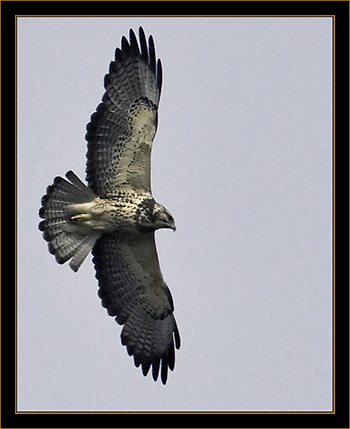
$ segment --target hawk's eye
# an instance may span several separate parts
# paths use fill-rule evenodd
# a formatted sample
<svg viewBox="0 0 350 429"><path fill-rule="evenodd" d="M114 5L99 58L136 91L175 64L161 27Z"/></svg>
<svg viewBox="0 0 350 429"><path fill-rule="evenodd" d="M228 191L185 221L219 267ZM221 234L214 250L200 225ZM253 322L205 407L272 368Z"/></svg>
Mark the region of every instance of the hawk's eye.
<svg viewBox="0 0 350 429"><path fill-rule="evenodd" d="M169 220L169 216L168 215L166 212L161 212L159 218L160 216L160 220L163 221L167 222Z"/></svg>

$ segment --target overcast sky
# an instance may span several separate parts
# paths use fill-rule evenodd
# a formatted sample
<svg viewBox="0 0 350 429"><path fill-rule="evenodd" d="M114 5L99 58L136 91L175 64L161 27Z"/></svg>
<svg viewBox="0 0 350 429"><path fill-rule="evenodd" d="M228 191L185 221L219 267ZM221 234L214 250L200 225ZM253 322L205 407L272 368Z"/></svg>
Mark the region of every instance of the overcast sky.
<svg viewBox="0 0 350 429"><path fill-rule="evenodd" d="M108 411L133 410L268 411L326 411L332 409L332 19L327 18L34 18L17 18L18 122L18 409L24 411ZM164 75L158 129L152 153L152 188L155 199L167 207L176 219L177 231L161 230L155 236L163 275L172 292L182 344L166 386L144 377L119 341L121 328L104 310L97 295L97 283L90 255L76 275L67 265L57 265L38 229L40 200L54 177L71 169L85 179L85 127L103 94L103 78L122 36L141 25L154 37L157 55L162 59Z"/></svg>

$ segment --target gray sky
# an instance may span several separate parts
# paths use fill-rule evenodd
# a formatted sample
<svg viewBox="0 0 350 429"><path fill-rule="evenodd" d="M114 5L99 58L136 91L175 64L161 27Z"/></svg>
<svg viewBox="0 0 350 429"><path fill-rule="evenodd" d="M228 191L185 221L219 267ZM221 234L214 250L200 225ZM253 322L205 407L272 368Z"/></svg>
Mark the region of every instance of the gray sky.
<svg viewBox="0 0 350 429"><path fill-rule="evenodd" d="M325 18L27 18L17 19L18 69L18 409L24 411L104 411L137 410L204 411L331 410L332 402L332 19ZM71 169L85 179L85 127L103 94L103 78L122 36L141 25L154 37L157 54L163 62L164 78L159 114L159 124L152 155L152 185L154 197L171 211L177 221L177 232L163 230L155 235L163 274L173 296L182 345L166 386L142 376L120 342L120 328L101 306L90 256L76 274L55 262L38 230L40 199L53 178Z"/></svg>

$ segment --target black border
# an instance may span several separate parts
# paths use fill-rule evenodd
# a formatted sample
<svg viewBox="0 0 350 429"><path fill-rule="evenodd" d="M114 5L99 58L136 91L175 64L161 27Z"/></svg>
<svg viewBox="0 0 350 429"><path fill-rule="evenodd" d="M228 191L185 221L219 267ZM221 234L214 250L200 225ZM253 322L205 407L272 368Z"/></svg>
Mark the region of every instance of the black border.
<svg viewBox="0 0 350 429"><path fill-rule="evenodd" d="M335 115L335 260L336 307L335 318L336 323L335 384L335 414L310 413L222 414L207 414L204 419L189 420L189 414L147 414L127 413L127 419L117 414L69 414L65 413L43 414L15 414L15 391L14 387L15 351L14 334L15 307L15 266L14 249L9 251L9 239L3 235L2 245L2 313L2 363L1 427L31 427L35 428L48 427L180 427L288 427L349 428L349 275L348 271L349 255L349 214L348 210L349 182L348 168L349 152L349 5L348 1L322 2L197 2L119 2L91 1L77 2L63 1L47 2L1 1L2 61L2 170L2 209L2 220L7 229L15 232L15 214L11 212L15 205L15 172L9 173L8 164L15 169L15 105L14 101L15 81L15 15L119 15L133 15L136 10L138 15L184 15L188 14L215 15L335 15L335 31L335 92L336 96ZM9 281L7 267L13 265L14 281Z"/></svg>

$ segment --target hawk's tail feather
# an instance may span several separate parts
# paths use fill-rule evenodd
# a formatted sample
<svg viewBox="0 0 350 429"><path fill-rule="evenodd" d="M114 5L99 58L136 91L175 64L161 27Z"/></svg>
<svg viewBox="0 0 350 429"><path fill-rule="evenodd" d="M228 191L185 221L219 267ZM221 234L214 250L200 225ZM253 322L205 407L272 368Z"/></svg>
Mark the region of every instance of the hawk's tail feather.
<svg viewBox="0 0 350 429"><path fill-rule="evenodd" d="M62 264L71 259L70 266L73 271L77 271L82 263L93 247L96 241L100 237L99 233L88 235L76 232L69 210L69 206L73 204L86 203L94 200L96 196L71 170L65 174L69 182L61 177L56 177L52 185L48 186L46 195L42 196L42 206L39 212L39 216L44 219L39 225L39 229L43 232L43 237L48 243L50 253L54 254L57 262Z"/></svg>
<svg viewBox="0 0 350 429"><path fill-rule="evenodd" d="M168 315L163 319L157 319L152 317L140 304L130 316L124 326L121 336L122 344L126 346L129 355L133 355L136 368L141 365L143 375L147 375L152 365L152 375L155 382L158 378L160 369L162 383L166 384L168 372L168 368L172 371L175 366L175 348L180 349L180 338L179 333L175 319L172 313Z"/></svg>

